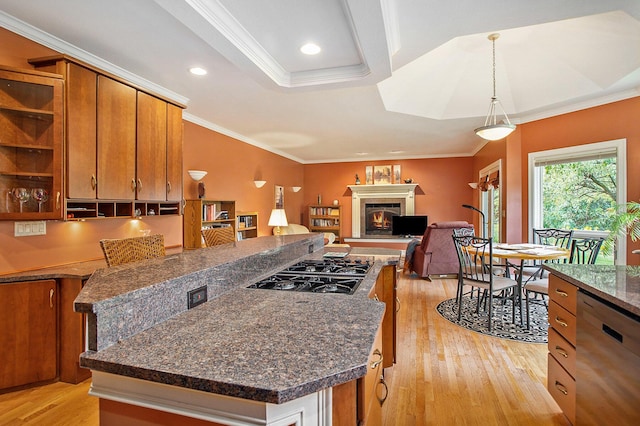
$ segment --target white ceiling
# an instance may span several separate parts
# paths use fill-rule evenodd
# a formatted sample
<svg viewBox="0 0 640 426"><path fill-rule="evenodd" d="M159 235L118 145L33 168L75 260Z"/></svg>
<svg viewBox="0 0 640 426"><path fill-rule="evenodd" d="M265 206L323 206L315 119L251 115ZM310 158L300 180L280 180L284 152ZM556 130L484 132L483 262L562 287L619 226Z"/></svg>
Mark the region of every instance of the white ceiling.
<svg viewBox="0 0 640 426"><path fill-rule="evenodd" d="M423 0L0 0L0 25L58 51L83 60L188 105L184 118L303 163L462 156L471 155L485 143L471 131L484 123L492 91L490 32L502 34L496 42L496 92L513 123L525 122L640 95L640 1L636 0L458 0L450 2ZM316 56L303 56L298 48L307 41L315 41L324 49ZM194 65L209 70L205 77L192 76L187 70Z"/></svg>

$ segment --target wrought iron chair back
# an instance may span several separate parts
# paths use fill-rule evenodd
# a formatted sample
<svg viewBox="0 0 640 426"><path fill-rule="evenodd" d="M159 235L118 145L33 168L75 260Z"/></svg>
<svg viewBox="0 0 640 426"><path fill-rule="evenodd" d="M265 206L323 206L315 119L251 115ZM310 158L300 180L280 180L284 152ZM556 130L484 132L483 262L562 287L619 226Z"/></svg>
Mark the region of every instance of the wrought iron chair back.
<svg viewBox="0 0 640 426"><path fill-rule="evenodd" d="M569 260L569 263L582 264L595 264L601 247L604 242L604 238L598 237L594 238L587 238L573 239L571 245L571 252Z"/></svg>
<svg viewBox="0 0 640 426"><path fill-rule="evenodd" d="M461 321L462 309L463 289L465 285L474 288L482 289L488 303L488 330L492 331L493 301L494 294L501 292L506 296L505 290L512 289L511 295L513 310L511 321L515 322L516 290L517 284L515 280L494 274L494 268L492 238L483 238L472 235L457 236L452 235L459 262L458 287L457 291L458 309L458 320ZM480 306L485 297L478 296L477 301L476 312L479 312Z"/></svg>

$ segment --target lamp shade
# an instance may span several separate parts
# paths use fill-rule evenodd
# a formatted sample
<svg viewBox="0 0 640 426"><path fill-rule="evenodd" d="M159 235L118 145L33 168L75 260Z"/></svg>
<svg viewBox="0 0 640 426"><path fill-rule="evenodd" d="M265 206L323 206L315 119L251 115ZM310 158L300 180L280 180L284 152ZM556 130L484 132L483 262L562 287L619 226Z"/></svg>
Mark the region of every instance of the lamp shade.
<svg viewBox="0 0 640 426"><path fill-rule="evenodd" d="M276 227L284 226L288 226L288 223L285 211L284 209L272 209L268 223L268 226L278 226Z"/></svg>
<svg viewBox="0 0 640 426"><path fill-rule="evenodd" d="M482 138L486 140L495 141L503 139L513 132L515 130L516 126L512 124L500 123L502 124L496 124L483 126L475 129L475 133Z"/></svg>
<svg viewBox="0 0 640 426"><path fill-rule="evenodd" d="M254 180L254 184L256 187L257 188L262 188L266 183L266 181L264 180Z"/></svg>
<svg viewBox="0 0 640 426"><path fill-rule="evenodd" d="M200 181L207 173L207 171L197 170L188 170L188 172L191 178L195 181Z"/></svg>

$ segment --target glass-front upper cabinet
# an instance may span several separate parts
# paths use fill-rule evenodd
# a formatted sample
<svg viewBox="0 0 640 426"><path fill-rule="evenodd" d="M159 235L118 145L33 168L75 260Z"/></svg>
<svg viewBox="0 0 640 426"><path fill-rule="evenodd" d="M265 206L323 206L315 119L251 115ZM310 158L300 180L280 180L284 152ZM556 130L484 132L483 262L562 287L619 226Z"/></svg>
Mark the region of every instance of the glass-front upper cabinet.
<svg viewBox="0 0 640 426"><path fill-rule="evenodd" d="M60 219L63 215L61 187L62 177L63 105L63 81L61 75L4 67L0 67L0 197L0 219L21 220Z"/></svg>

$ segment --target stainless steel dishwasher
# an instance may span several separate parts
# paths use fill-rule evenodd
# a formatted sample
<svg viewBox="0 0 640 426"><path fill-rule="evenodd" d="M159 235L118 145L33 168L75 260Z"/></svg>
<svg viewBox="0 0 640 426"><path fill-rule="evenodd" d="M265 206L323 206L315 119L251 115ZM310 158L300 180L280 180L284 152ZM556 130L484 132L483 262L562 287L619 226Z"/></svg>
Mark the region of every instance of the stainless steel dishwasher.
<svg viewBox="0 0 640 426"><path fill-rule="evenodd" d="M577 320L576 395L576 422L577 426L588 425L640 425L640 317L631 313L625 312L601 299L581 291L578 294Z"/></svg>

